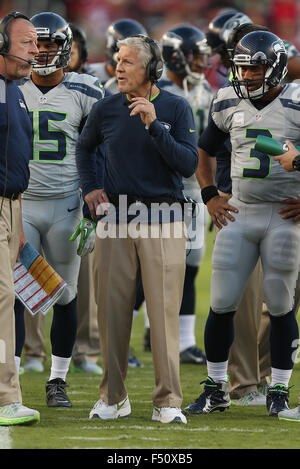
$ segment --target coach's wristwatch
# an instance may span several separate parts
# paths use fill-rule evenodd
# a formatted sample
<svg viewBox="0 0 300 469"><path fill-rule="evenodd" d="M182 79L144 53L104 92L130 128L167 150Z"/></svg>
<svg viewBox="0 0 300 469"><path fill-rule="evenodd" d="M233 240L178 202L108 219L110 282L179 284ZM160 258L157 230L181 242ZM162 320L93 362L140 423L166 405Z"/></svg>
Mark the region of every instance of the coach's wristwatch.
<svg viewBox="0 0 300 469"><path fill-rule="evenodd" d="M299 171L300 171L300 154L296 156L295 156L294 160L293 158L292 166L294 170Z"/></svg>

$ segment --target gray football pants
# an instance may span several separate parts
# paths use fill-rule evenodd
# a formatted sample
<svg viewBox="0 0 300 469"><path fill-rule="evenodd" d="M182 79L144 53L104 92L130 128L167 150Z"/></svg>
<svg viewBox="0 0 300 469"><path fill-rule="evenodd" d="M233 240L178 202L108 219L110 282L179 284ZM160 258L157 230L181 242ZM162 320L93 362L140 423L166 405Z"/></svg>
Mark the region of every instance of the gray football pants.
<svg viewBox="0 0 300 469"><path fill-rule="evenodd" d="M60 199L52 199L42 198L38 200L24 199L22 203L23 226L26 239L33 247L45 257L47 261L59 274L65 281L67 285L63 293L57 303L62 305L70 303L75 297L77 293L77 282L80 265L80 258L77 254L77 242L70 242L69 238L82 218L82 202L79 192L71 196ZM44 340L44 316L40 314L34 317L25 310L25 316L26 338L24 346L24 357L25 361L30 358L35 357L42 359L46 359L46 352Z"/></svg>
<svg viewBox="0 0 300 469"><path fill-rule="evenodd" d="M283 315L292 310L294 303L294 293L300 265L300 223L296 223L291 220L283 220L277 211L283 206L277 203L246 204L232 197L229 202L238 208L239 213L235 215L235 221L222 228L216 237L212 261L213 269L211 287L211 308L217 313L224 313L237 310L249 277L257 263L259 256L261 259L264 277L263 282L263 294L270 314L277 316Z"/></svg>

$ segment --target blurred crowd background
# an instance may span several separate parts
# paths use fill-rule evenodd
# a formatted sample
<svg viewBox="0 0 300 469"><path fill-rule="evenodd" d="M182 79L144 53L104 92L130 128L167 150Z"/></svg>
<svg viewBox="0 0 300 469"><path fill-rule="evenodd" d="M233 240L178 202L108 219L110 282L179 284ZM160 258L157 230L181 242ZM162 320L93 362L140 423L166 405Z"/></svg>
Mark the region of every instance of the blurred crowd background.
<svg viewBox="0 0 300 469"><path fill-rule="evenodd" d="M211 0L0 0L0 18L4 17L8 13L14 10L18 10L30 17L41 11L52 11L58 13L67 20L80 26L85 32L87 36L89 53L88 62L97 62L105 60L105 36L108 26L114 21L121 18L132 18L143 24L151 37L159 41L163 34L173 26L184 23L196 26L205 32L210 21L224 10L235 9L241 11L250 17L254 23L267 26L281 38L291 42L300 50L300 0ZM219 84L213 66L207 79L214 88Z"/></svg>

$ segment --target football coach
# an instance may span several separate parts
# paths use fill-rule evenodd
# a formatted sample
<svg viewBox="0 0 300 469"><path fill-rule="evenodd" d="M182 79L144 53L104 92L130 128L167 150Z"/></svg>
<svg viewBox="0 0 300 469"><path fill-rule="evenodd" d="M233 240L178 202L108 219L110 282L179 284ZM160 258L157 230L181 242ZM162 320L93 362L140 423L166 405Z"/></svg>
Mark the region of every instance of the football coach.
<svg viewBox="0 0 300 469"><path fill-rule="evenodd" d="M152 395L154 406L152 420L164 423L187 423L181 411L182 395L179 373L179 316L185 271L186 243L182 210L172 212L174 217L164 217L163 210L157 212L152 208L162 204L167 214L172 215L168 208L176 203L182 208L184 204L182 176L189 177L196 171L198 158L193 115L190 107L184 99L158 88L156 84L162 73L163 65L160 50L156 42L146 36L139 35L127 38L118 42L118 58L116 73L120 93L107 97L94 105L79 139L76 156L83 192L91 213L95 216L99 204L110 203L98 223L94 257L94 274L99 330L104 370L104 375L100 387L100 396L90 413L90 418L111 419L129 415L131 408L125 385L133 311L139 279L142 278L151 330L151 345L155 375L155 388ZM94 149L101 143L105 143L104 188L99 187L96 178ZM134 211L140 215L140 236L130 233ZM110 212L114 215L107 224L106 236L102 236L104 220L109 220Z"/></svg>
<svg viewBox="0 0 300 469"><path fill-rule="evenodd" d="M19 250L25 242L22 226L21 213L21 194L27 188L29 179L29 161L32 156L33 143L32 126L23 96L15 81L30 75L34 58L38 51L36 43L37 39L35 29L26 16L15 11L6 16L0 24L0 169L0 260L1 269L0 290L0 425L12 425L28 423L39 421L39 413L22 405L22 399L17 368L15 362L15 324L14 307L15 297L13 279L13 270L18 256Z"/></svg>

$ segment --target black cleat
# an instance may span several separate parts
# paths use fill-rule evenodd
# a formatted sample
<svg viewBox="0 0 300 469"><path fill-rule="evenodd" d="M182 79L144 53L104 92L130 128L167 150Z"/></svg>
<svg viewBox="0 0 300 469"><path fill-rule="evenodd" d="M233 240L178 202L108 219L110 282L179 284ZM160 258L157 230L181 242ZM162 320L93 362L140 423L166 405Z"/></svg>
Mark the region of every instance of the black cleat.
<svg viewBox="0 0 300 469"><path fill-rule="evenodd" d="M278 416L278 413L282 411L289 410L289 388L281 384L276 384L273 386L268 388L267 396L266 399L266 403L268 411L268 416Z"/></svg>
<svg viewBox="0 0 300 469"><path fill-rule="evenodd" d="M66 387L68 386L64 380L60 378L56 378L51 380L46 383L46 402L48 407L72 407L72 403L70 401L66 392Z"/></svg>
<svg viewBox="0 0 300 469"><path fill-rule="evenodd" d="M183 364L206 364L206 357L202 350L195 345L194 345L180 352L180 363Z"/></svg>
<svg viewBox="0 0 300 469"><path fill-rule="evenodd" d="M216 410L223 411L230 406L229 383L224 381L220 382L214 382L212 378L208 377L206 380L200 383L201 384L205 383L204 386L204 392L200 394L198 398L191 404L184 409L183 413L187 415L207 414L216 411Z"/></svg>

